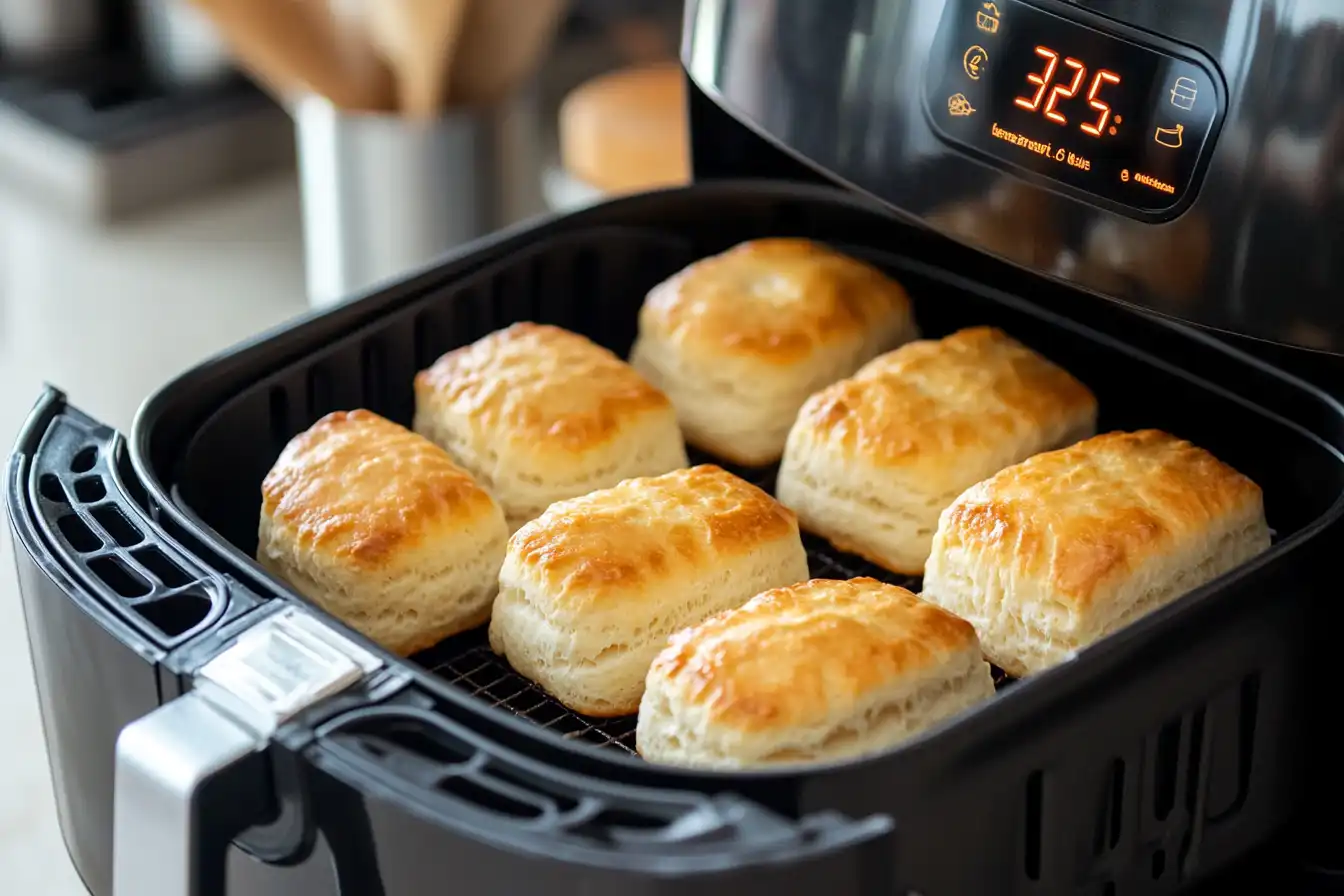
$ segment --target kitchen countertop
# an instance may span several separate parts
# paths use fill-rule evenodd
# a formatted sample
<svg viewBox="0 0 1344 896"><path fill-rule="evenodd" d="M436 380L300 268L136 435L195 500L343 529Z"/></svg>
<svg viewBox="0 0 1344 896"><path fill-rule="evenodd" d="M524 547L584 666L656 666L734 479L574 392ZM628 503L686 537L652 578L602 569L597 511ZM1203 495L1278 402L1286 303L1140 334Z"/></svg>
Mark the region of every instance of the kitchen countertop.
<svg viewBox="0 0 1344 896"><path fill-rule="evenodd" d="M112 426L127 430L141 400L172 376L217 351L306 310L298 195L293 176L282 176L173 208L168 212L105 230L89 229L55 217L29 201L0 194L0 441L7 457L16 432L46 381L63 389L75 405ZM0 544L0 714L7 726L0 750L0 890L27 896L84 896L59 836L6 520Z"/></svg>

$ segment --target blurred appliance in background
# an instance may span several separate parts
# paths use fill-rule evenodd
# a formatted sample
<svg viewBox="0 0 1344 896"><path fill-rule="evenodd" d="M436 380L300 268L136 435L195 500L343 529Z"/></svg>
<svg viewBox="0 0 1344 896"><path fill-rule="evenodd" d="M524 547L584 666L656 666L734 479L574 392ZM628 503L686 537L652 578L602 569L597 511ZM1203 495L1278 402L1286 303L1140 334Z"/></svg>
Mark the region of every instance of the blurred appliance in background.
<svg viewBox="0 0 1344 896"><path fill-rule="evenodd" d="M6 58L19 61L44 61L56 58L67 58L95 51L99 48L106 30L105 4L100 0L0 0L0 50Z"/></svg>
<svg viewBox="0 0 1344 896"><path fill-rule="evenodd" d="M216 36L183 0L0 0L0 177L6 188L28 194L44 205L79 219L101 224L144 212L232 183L293 165L293 135L287 115L251 83L235 74Z"/></svg>
<svg viewBox="0 0 1344 896"><path fill-rule="evenodd" d="M230 52L206 16L185 0L136 0L137 16L145 64L149 72L160 84L182 88L219 83L233 74L234 68Z"/></svg>

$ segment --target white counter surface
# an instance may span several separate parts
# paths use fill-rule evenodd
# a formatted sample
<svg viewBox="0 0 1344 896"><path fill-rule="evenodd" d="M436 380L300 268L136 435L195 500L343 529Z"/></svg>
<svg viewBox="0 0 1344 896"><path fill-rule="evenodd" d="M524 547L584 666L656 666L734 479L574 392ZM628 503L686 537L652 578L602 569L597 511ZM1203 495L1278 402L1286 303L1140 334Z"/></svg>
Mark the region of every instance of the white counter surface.
<svg viewBox="0 0 1344 896"><path fill-rule="evenodd" d="M96 231L69 224L13 197L0 196L0 444L7 459L16 432L46 381L63 388L73 403L112 426L127 429L141 400L170 377L208 355L305 310L297 190L289 177L236 190L109 230ZM5 730L0 740L0 891L28 896L83 896L84 890L72 868L58 831L6 521L0 540L0 714Z"/></svg>

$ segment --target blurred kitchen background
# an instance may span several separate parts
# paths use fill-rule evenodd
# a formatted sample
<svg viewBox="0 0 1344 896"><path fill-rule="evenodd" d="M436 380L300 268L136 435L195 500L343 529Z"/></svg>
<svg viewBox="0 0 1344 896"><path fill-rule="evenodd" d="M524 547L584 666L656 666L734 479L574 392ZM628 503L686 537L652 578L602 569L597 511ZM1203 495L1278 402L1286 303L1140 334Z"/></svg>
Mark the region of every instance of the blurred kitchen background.
<svg viewBox="0 0 1344 896"><path fill-rule="evenodd" d="M73 403L125 431L142 399L179 371L245 338L403 275L480 235L549 210L570 209L604 196L686 181L688 170L682 88L676 58L682 0L0 0L0 443L7 448L45 381L64 388ZM73 896L84 892L59 841L7 531L0 538L0 715L8 727L0 742L0 891L28 896Z"/></svg>

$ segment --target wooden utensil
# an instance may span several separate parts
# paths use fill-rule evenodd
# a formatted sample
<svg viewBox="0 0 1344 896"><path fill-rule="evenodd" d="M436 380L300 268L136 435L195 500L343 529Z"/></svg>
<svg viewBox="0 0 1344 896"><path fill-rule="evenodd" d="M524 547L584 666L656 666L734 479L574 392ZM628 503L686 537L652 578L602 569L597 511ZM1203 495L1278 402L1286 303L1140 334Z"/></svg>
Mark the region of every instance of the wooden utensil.
<svg viewBox="0 0 1344 896"><path fill-rule="evenodd" d="M306 92L320 94L336 106L347 110L378 111L391 107L394 87L389 70L359 43L350 29L342 28L325 3L312 0L190 0L211 19L240 62L270 90L284 97Z"/></svg>
<svg viewBox="0 0 1344 896"><path fill-rule="evenodd" d="M454 61L451 77L452 103L475 106L493 104L505 98L535 72L545 54L549 49L569 7L568 0L473 0L468 11L459 50Z"/></svg>
<svg viewBox="0 0 1344 896"><path fill-rule="evenodd" d="M405 114L413 118L428 119L440 116L448 100L450 75L454 58L470 4L465 0L369 0L366 13L373 41L397 75L398 105Z"/></svg>

